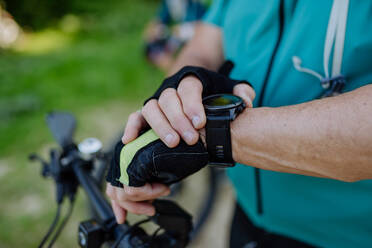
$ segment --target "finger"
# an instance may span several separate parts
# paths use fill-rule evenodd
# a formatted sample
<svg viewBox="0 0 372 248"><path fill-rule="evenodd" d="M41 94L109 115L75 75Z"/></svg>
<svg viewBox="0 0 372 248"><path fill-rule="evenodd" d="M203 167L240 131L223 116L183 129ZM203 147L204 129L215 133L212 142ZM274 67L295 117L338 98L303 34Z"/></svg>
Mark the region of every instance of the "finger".
<svg viewBox="0 0 372 248"><path fill-rule="evenodd" d="M142 110L142 114L145 119L155 132L160 138L168 147L172 148L178 145L180 138L177 132L173 129L168 120L163 113L160 108L158 104L157 100L153 99L146 103Z"/></svg>
<svg viewBox="0 0 372 248"><path fill-rule="evenodd" d="M172 88L167 88L169 89L164 90L159 98L158 103L162 111L165 115L169 121L171 125L185 141L187 144L191 145L195 144L198 140L198 132L195 130L190 121L184 113L183 111L181 102L177 94L176 90Z"/></svg>
<svg viewBox="0 0 372 248"><path fill-rule="evenodd" d="M253 105L253 101L255 97L255 92L252 87L246 84L242 83L241 84L237 84L233 89L233 94L238 96L242 98L248 107L252 107Z"/></svg>
<svg viewBox="0 0 372 248"><path fill-rule="evenodd" d="M143 129L147 124L140 111L138 111L133 113L129 116L122 139L122 141L125 145L126 144L135 139L138 135L141 129Z"/></svg>
<svg viewBox="0 0 372 248"><path fill-rule="evenodd" d="M105 184L107 185L106 188L106 194L110 199L115 200L116 200L116 195L115 188L109 183Z"/></svg>
<svg viewBox="0 0 372 248"><path fill-rule="evenodd" d="M133 187L125 186L123 191L121 191L117 194L116 198L120 201L130 200L131 201L142 201L155 199L162 196L169 195L170 191L169 187L163 184L158 183L150 184L148 183L141 187Z"/></svg>
<svg viewBox="0 0 372 248"><path fill-rule="evenodd" d="M142 214L150 216L153 216L155 213L155 209L153 205L151 203L147 202L141 202L125 201L121 201L117 204L121 207L134 214Z"/></svg>
<svg viewBox="0 0 372 248"><path fill-rule="evenodd" d="M195 77L185 77L181 82L177 90L179 96L183 107L183 111L192 123L196 129L200 129L204 127L206 122L206 118L204 108L202 102L202 90L203 90L201 82Z"/></svg>
<svg viewBox="0 0 372 248"><path fill-rule="evenodd" d="M112 207L116 220L118 224L123 224L125 221L127 213L125 209L121 208L119 204L116 201L112 200L111 203L112 203Z"/></svg>

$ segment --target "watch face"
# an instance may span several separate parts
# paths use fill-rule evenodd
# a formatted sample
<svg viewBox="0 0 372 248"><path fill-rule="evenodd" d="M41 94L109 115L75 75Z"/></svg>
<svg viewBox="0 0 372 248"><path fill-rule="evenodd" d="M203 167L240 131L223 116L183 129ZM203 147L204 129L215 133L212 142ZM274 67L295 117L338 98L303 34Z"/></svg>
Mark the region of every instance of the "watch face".
<svg viewBox="0 0 372 248"><path fill-rule="evenodd" d="M203 99L203 103L206 108L211 109L224 109L233 108L243 103L242 99L239 97L233 95L225 94L217 94L219 95L215 95L209 96Z"/></svg>

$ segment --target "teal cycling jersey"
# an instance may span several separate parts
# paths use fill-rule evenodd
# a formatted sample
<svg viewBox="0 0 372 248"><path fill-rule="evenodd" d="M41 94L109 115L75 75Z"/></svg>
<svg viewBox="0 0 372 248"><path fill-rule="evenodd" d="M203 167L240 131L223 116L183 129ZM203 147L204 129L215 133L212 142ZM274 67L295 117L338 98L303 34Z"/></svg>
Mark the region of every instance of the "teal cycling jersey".
<svg viewBox="0 0 372 248"><path fill-rule="evenodd" d="M254 106L260 105L274 107L297 104L313 100L320 97L324 91L319 79L310 73L306 73L295 68L293 57L301 58L301 65L321 75L325 74L323 63L324 46L333 0L216 0L204 18L204 22L220 27L222 31L224 56L235 63L231 78L248 80L254 86L257 97L254 102ZM257 189L255 169L245 165L239 165L227 171L234 186L239 204L255 224L269 231L288 236L321 247L372 247L372 179L351 183L328 179L260 170L260 190ZM372 82L372 1L351 0L348 7L341 73L347 79L343 92L354 90ZM329 57L332 58L334 50Z"/></svg>

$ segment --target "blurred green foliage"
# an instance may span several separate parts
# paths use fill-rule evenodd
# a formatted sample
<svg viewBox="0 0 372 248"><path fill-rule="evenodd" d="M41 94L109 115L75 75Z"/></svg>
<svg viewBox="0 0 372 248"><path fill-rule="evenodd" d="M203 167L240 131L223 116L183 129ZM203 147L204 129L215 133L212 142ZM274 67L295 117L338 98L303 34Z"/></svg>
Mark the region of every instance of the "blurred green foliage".
<svg viewBox="0 0 372 248"><path fill-rule="evenodd" d="M4 7L15 19L23 27L34 30L39 30L48 27L57 23L60 18L69 13L78 15L95 12L99 12L103 13L112 6L116 5L117 1L113 0L102 1L102 0L26 0L0 0L0 5ZM150 5L154 5L154 0L149 0L146 2L151 2Z"/></svg>
<svg viewBox="0 0 372 248"><path fill-rule="evenodd" d="M98 105L106 101L118 99L125 99L129 101L147 96L154 90L159 83L162 76L160 72L149 66L143 57L141 34L145 24L152 16L156 9L156 5L151 1L110 0L98 3L94 1L92 6L86 1L79 2L85 2L88 10L84 15L78 16L81 27L79 31L72 34L63 32L58 25L54 27L54 32L58 32L63 36L70 36L73 41L64 46L60 47L55 51L37 54L22 53L6 51L1 54L0 61L0 136L0 155L7 153L20 145L18 141L22 140L22 145L31 147L49 137L40 132L43 125L43 117L45 113L54 109L70 109L75 110L82 109L87 106ZM51 35L46 32L44 39ZM30 44L35 46L39 44Z"/></svg>
<svg viewBox="0 0 372 248"><path fill-rule="evenodd" d="M56 20L64 15L69 12L77 10L74 5L75 0L2 0L2 2L5 7L13 16L20 25L26 26L35 30L46 27Z"/></svg>
<svg viewBox="0 0 372 248"><path fill-rule="evenodd" d="M0 183L0 247L36 247L51 221L54 213L54 189L50 181L40 180L38 165L29 163L26 158L30 152L43 151L45 156L45 145L53 142L51 136L46 128L44 119L47 112L56 109L68 110L77 115L81 125L78 132L93 136L105 129L116 134L119 129L111 129L110 122L119 122L116 126L123 127L123 116L117 116L109 120L105 120L105 114L112 112L112 103L117 101L115 114L127 115L128 110L120 111L127 105L138 105L157 87L163 77L162 73L148 65L143 56L141 35L144 27L156 11L156 2L143 0L109 0L105 1L91 0L81 0L74 3L79 12L68 12L45 29L31 33L26 33L21 45L13 50L0 51ZM78 206L71 222L63 234L56 247L76 247L77 221L82 220L87 213L82 200L79 196ZM46 0L37 2L40 12L44 2L61 2ZM93 121L102 121L101 126L93 125ZM17 7L24 8L19 1L10 0L18 3ZM35 2L29 0L21 2Z"/></svg>

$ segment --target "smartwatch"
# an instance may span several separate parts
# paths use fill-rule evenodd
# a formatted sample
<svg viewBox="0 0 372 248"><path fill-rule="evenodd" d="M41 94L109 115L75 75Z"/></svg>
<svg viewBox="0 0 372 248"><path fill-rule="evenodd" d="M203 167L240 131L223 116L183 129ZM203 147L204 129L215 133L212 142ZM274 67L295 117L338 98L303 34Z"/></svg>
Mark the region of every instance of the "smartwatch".
<svg viewBox="0 0 372 248"><path fill-rule="evenodd" d="M229 94L217 94L208 96L203 99L203 103L207 119L206 128L206 141L209 158L209 165L221 167L231 167L235 165L235 162L232 157L231 137L230 130L230 122L234 120L244 109L246 106L241 97Z"/></svg>

